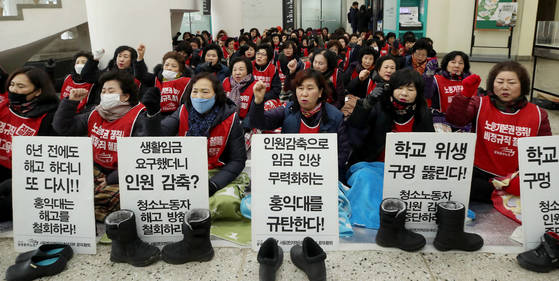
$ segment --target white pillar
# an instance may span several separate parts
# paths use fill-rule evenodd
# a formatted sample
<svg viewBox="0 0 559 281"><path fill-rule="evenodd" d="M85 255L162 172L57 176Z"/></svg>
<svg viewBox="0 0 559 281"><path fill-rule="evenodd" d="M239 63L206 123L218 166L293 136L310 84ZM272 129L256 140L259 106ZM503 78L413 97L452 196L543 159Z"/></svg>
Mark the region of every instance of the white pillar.
<svg viewBox="0 0 559 281"><path fill-rule="evenodd" d="M243 12L242 10L243 4L241 0L211 0L211 15L212 35L215 37L220 30L225 30L230 37L234 37L239 36L239 30L243 28Z"/></svg>
<svg viewBox="0 0 559 281"><path fill-rule="evenodd" d="M171 10L198 10L198 2L193 0L187 1L181 0L151 1L123 0L85 0L92 50L102 48L107 51L100 63L104 67L113 56L114 51L118 46L125 45L135 48L140 44L144 44L146 48L145 61L149 70L159 63L165 53L172 50Z"/></svg>

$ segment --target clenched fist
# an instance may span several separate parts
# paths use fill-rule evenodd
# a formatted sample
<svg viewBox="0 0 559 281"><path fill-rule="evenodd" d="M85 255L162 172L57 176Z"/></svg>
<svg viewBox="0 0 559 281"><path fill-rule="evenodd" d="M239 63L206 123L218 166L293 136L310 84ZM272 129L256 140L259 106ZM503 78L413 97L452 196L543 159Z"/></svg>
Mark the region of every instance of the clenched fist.
<svg viewBox="0 0 559 281"><path fill-rule="evenodd" d="M360 70L359 76L359 80L363 81L366 80L370 73L370 71L365 69L361 71Z"/></svg>
<svg viewBox="0 0 559 281"><path fill-rule="evenodd" d="M254 100L255 104L260 104L264 101L264 97L266 92L266 84L261 81L257 81L253 87Z"/></svg>
<svg viewBox="0 0 559 281"><path fill-rule="evenodd" d="M88 95L89 91L85 89L79 88L75 88L71 90L70 89L69 100L77 101L80 101Z"/></svg>
<svg viewBox="0 0 559 281"><path fill-rule="evenodd" d="M137 60L139 61L143 60L145 53L146 49L145 45L141 44L140 44L137 49L138 55L138 56Z"/></svg>

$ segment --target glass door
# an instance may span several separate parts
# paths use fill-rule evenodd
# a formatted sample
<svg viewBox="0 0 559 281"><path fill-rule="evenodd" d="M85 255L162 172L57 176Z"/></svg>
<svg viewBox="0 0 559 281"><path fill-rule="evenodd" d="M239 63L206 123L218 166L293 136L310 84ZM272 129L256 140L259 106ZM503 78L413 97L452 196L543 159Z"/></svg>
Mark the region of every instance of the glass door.
<svg viewBox="0 0 559 281"><path fill-rule="evenodd" d="M342 13L341 8L342 0L302 0L300 13L301 22L300 26L304 29L310 27L315 29L327 27L331 33L337 28L342 27Z"/></svg>

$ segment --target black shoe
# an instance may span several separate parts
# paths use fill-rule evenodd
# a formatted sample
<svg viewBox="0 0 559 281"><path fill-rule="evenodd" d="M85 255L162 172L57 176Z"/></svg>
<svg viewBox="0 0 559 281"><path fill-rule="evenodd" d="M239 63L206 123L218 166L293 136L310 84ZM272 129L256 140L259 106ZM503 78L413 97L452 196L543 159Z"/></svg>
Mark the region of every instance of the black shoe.
<svg viewBox="0 0 559 281"><path fill-rule="evenodd" d="M64 256L68 262L73 256L73 252L72 248L68 245L60 244L45 244L40 246L35 250L29 251L18 255L16 259L15 263L23 262L27 260L34 256L48 256L59 255Z"/></svg>
<svg viewBox="0 0 559 281"><path fill-rule="evenodd" d="M8 268L6 274L6 280L11 281L20 281L33 280L42 277L55 275L61 272L65 269L67 262L66 258L64 256L57 254L58 255L46 256L33 256L27 260L13 265Z"/></svg>
<svg viewBox="0 0 559 281"><path fill-rule="evenodd" d="M326 281L326 269L324 260L326 259L327 255L323 250L313 239L309 237L305 237L303 241L302 246L298 245L293 246L290 251L291 260L297 267L305 272L307 276L310 281Z"/></svg>
<svg viewBox="0 0 559 281"><path fill-rule="evenodd" d="M484 242L481 236L477 234L464 232L465 206L461 203L455 201L441 202L438 205L436 214L438 227L437 234L433 243L435 248L440 251L456 250L471 251L477 251L483 246Z"/></svg>
<svg viewBox="0 0 559 281"><path fill-rule="evenodd" d="M282 264L283 258L283 250L277 245L277 241L273 238L268 238L261 246L257 255L257 259L260 264L259 271L259 281L276 281L276 272Z"/></svg>
<svg viewBox="0 0 559 281"><path fill-rule="evenodd" d="M194 261L210 261L214 255L214 251L210 239L210 230L211 224L210 211L207 209L192 209L185 214L184 222L182 226L182 230L184 237L181 241L164 246L161 255L163 260L168 263L173 264L181 264Z"/></svg>
<svg viewBox="0 0 559 281"><path fill-rule="evenodd" d="M555 233L551 232L547 232L542 236L540 245L536 248L532 250L528 251L522 253L517 256L517 260L520 266L524 268L532 271L545 273L555 269L559 268L559 235Z"/></svg>
<svg viewBox="0 0 559 281"><path fill-rule="evenodd" d="M405 228L405 220L407 209L404 201L397 198L387 198L382 201L379 209L380 215L380 226L376 236L376 243L383 247L395 247L407 251L415 251L419 250L425 246L426 242L425 238L421 235Z"/></svg>
<svg viewBox="0 0 559 281"><path fill-rule="evenodd" d="M160 254L160 250L156 247L148 244L139 239L137 234L135 216L132 211L123 209L110 214L105 218L106 232L108 237L112 240L110 260L117 263L127 263L137 267L141 267L149 265L159 260Z"/></svg>

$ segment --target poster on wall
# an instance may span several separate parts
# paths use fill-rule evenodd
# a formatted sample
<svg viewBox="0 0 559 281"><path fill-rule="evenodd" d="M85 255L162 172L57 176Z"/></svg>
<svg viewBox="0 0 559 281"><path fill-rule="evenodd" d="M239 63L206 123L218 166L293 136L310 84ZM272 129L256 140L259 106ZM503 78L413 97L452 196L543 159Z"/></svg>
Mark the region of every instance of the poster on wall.
<svg viewBox="0 0 559 281"><path fill-rule="evenodd" d="M397 26L397 14L396 16L397 5L396 1L389 0L385 0L384 2L383 17L383 25L384 25L383 29L386 30L391 31L395 31Z"/></svg>
<svg viewBox="0 0 559 281"><path fill-rule="evenodd" d="M514 26L516 24L517 16L517 10L518 4L512 0L477 0L476 5L476 16L475 29L507 29Z"/></svg>
<svg viewBox="0 0 559 281"><path fill-rule="evenodd" d="M294 30L295 28L295 21L294 23L295 15L294 4L294 0L283 0L283 26L284 30Z"/></svg>

